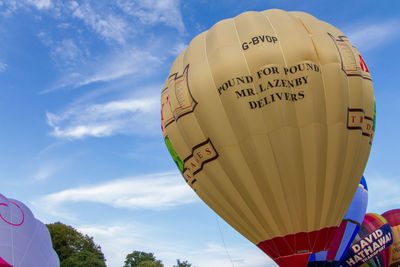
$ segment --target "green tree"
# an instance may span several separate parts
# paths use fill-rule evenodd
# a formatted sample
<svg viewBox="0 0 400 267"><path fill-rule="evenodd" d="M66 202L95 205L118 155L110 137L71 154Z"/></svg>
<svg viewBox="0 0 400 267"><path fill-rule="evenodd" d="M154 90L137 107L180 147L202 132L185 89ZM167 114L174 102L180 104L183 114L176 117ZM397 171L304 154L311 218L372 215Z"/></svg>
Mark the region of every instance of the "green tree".
<svg viewBox="0 0 400 267"><path fill-rule="evenodd" d="M47 227L50 233L54 249L57 253L59 257L61 267L78 267L82 266L105 267L105 258L100 246L95 244L92 237L84 235L75 229L60 222L57 222L52 224L48 224Z"/></svg>
<svg viewBox="0 0 400 267"><path fill-rule="evenodd" d="M154 253L148 253L140 251L133 251L133 252L127 255L126 258L125 262L124 267L163 267L163 265L160 260L156 260L156 259L153 254Z"/></svg>
<svg viewBox="0 0 400 267"><path fill-rule="evenodd" d="M181 263L180 259L177 259L177 265L172 266L175 267L190 267L193 265L187 262L189 261L182 261Z"/></svg>
<svg viewBox="0 0 400 267"><path fill-rule="evenodd" d="M99 259L97 255L95 253L83 250L81 251L73 253L70 257L69 257L63 261L62 260L61 266L64 267L89 267L87 266L94 267L104 267L105 265L104 260Z"/></svg>
<svg viewBox="0 0 400 267"><path fill-rule="evenodd" d="M142 261L144 262L139 263L138 267L163 267L163 265L160 260L153 261L149 260L145 260L147 261Z"/></svg>

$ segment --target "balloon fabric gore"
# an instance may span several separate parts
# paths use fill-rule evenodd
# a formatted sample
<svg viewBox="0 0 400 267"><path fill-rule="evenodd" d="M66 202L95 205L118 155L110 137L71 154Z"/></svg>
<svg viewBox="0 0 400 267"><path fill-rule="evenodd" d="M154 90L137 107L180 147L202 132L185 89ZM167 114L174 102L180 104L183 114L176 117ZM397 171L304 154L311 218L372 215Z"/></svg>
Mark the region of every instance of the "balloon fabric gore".
<svg viewBox="0 0 400 267"><path fill-rule="evenodd" d="M338 29L305 13L279 10L269 10L260 12L246 12L235 17L218 22L210 29L193 38L189 45L175 60L161 92L161 127L168 149L186 181L204 202L233 227L262 250L281 266L306 266L311 253L327 250L355 194L368 159L375 128L374 94L369 69L358 51Z"/></svg>

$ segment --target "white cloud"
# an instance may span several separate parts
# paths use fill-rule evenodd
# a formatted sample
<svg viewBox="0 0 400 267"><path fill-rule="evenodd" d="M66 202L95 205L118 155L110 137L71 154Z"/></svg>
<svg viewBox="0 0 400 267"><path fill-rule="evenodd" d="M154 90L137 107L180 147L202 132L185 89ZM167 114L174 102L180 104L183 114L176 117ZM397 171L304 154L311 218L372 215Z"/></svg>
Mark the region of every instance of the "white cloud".
<svg viewBox="0 0 400 267"><path fill-rule="evenodd" d="M198 200L195 194L182 180L183 179L178 172L171 172L167 173L159 173L138 177L125 178L99 184L68 189L59 192L46 195L40 198L36 203L41 203L41 209L45 209L47 212L52 213L52 211L72 203L80 203L85 202L96 203L111 206L115 208L119 208L135 210L139 209L160 210L191 203Z"/></svg>
<svg viewBox="0 0 400 267"><path fill-rule="evenodd" d="M182 32L184 31L184 25L182 20L182 16L179 7L180 0L141 0L137 1L123 0L118 0L117 2L120 7L123 11L131 16L139 19L141 23L150 25L158 23L163 23L169 26L177 29Z"/></svg>
<svg viewBox="0 0 400 267"><path fill-rule="evenodd" d="M64 39L55 45L51 47L51 51L50 53L53 58L57 58L62 60L65 64L73 64L83 58L83 53L81 50L75 43L72 39ZM43 42L46 42L46 40L49 42L42 33L38 35L41 37L41 38ZM52 44L51 41L50 44Z"/></svg>
<svg viewBox="0 0 400 267"><path fill-rule="evenodd" d="M139 75L142 77L147 75L152 72L163 62L163 58L161 58L149 51L145 51L132 48L129 49L101 57L100 60L87 63L82 65L80 73L77 68L57 81L55 85L47 89L41 91L40 93L44 94L65 88L77 88L99 82L108 82L128 76Z"/></svg>
<svg viewBox="0 0 400 267"><path fill-rule="evenodd" d="M122 266L126 256L134 250L144 250L148 251L149 247L146 248L146 235L151 232L148 226L132 224L132 222L129 224L99 225L83 225L77 228L81 232L90 236L94 237L94 242L100 245L106 259L107 266L111 267Z"/></svg>
<svg viewBox="0 0 400 267"><path fill-rule="evenodd" d="M52 7L53 5L51 0L27 0L27 4L28 4L35 6L37 9L41 10L42 9L48 9Z"/></svg>
<svg viewBox="0 0 400 267"><path fill-rule="evenodd" d="M397 19L393 19L381 23L375 24L366 25L361 27L350 29L347 35L349 39L359 50L364 51L370 50L378 47L396 38L398 38L399 34L400 21Z"/></svg>
<svg viewBox="0 0 400 267"><path fill-rule="evenodd" d="M390 209L399 208L400 198L400 188L398 185L399 178L395 177L389 177L379 173L374 173L370 174L365 175L368 186L368 206L367 213L376 213L381 214Z"/></svg>
<svg viewBox="0 0 400 267"><path fill-rule="evenodd" d="M55 174L59 169L59 165L56 165L47 163L40 166L39 167L34 177L36 180L41 181L45 180Z"/></svg>
<svg viewBox="0 0 400 267"><path fill-rule="evenodd" d="M192 260L194 265L204 267L213 267L217 266L226 267L263 267L278 266L272 260L254 245L249 242L242 243L240 247L233 245L228 245L225 247L220 244L216 243L210 243L206 244L198 250L194 250L192 249L187 252L188 257ZM205 254L208 257L204 257Z"/></svg>
<svg viewBox="0 0 400 267"><path fill-rule="evenodd" d="M4 16L10 16L19 8L20 8L21 3L16 1L17 0L9 0L7 1L1 1L0 8L0 14Z"/></svg>
<svg viewBox="0 0 400 267"><path fill-rule="evenodd" d="M6 16L10 16L14 14L18 9L24 8L28 8L32 6L39 10L47 10L53 7L53 5L52 0L7 0L5 1L0 1L0 14Z"/></svg>
<svg viewBox="0 0 400 267"><path fill-rule="evenodd" d="M72 16L82 20L86 25L106 39L109 40L114 40L120 43L125 43L125 39L128 35L129 29L128 23L122 18L110 13L106 14L102 14L101 10L95 10L87 3L80 4L75 1L69 2L69 7L72 13Z"/></svg>
<svg viewBox="0 0 400 267"><path fill-rule="evenodd" d="M176 239L167 240L158 238L159 231L168 231L167 229L161 230L155 230L155 226L135 224L135 223L128 224L103 225L85 225L78 227L79 231L94 237L94 241L101 246L103 252L107 260L107 266L112 267L121 266L125 259L126 255L135 250L147 252L152 252L157 259L161 260L165 266L171 266L176 263L176 259L186 260L195 266L202 267L260 267L277 266L272 260L254 245L245 240L241 243L229 244L225 247L218 243L218 237L213 237L211 241L206 243ZM227 255L228 250L229 256Z"/></svg>
<svg viewBox="0 0 400 267"><path fill-rule="evenodd" d="M148 134L156 131L158 125L156 122L158 121L159 97L154 95L153 97L137 99L125 99L117 101L113 101L102 104L81 105L73 107L58 115L48 112L47 115L47 124L53 128L52 135L60 138L79 139L90 136L93 137L105 137L117 134Z"/></svg>
<svg viewBox="0 0 400 267"><path fill-rule="evenodd" d="M2 72L6 70L8 66L6 63L0 62L0 72Z"/></svg>

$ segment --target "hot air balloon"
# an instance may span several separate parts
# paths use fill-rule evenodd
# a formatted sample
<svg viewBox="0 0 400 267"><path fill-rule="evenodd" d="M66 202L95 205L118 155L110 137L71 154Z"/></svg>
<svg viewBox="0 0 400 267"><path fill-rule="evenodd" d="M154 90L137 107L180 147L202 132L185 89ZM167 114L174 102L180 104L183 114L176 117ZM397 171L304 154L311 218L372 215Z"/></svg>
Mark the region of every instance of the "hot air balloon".
<svg viewBox="0 0 400 267"><path fill-rule="evenodd" d="M13 199L8 199L4 196L0 194L0 266L27 267L37 266L44 267L55 267L60 266L59 259L52 246L51 238L46 226L40 221L36 219L30 210L22 203Z"/></svg>
<svg viewBox="0 0 400 267"><path fill-rule="evenodd" d="M393 243L393 235L390 226L384 217L374 213L366 214L363 222L355 238L342 261L341 266L348 267L365 266L363 267L371 266L384 267L389 266L385 256L381 252L383 251Z"/></svg>
<svg viewBox="0 0 400 267"><path fill-rule="evenodd" d="M393 234L393 243L389 256L390 254L390 260L389 267L396 267L400 266L400 209L393 209L382 214L382 215L388 222L391 227Z"/></svg>
<svg viewBox="0 0 400 267"><path fill-rule="evenodd" d="M261 12L246 12L233 18L220 21L211 28L195 37L186 49L175 59L161 93L161 127L166 145L184 178L202 200L234 228L261 249L281 266L306 266L311 253L327 250L332 239L350 204L363 173L369 154L374 131L374 97L370 72L361 55L342 32L330 25L302 12L288 12L281 10L269 10Z"/></svg>
<svg viewBox="0 0 400 267"><path fill-rule="evenodd" d="M357 190L349 207L327 251L322 251L311 255L309 260L308 267L319 267L338 266L343 258L358 231L363 220L366 212L368 200L368 190L366 181L363 175Z"/></svg>

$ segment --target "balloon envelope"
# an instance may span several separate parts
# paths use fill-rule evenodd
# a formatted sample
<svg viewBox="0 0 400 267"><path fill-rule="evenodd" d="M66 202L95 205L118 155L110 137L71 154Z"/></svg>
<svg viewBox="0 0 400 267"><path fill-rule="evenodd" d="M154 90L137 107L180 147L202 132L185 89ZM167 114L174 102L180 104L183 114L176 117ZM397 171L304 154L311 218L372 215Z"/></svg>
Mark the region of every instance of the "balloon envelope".
<svg viewBox="0 0 400 267"><path fill-rule="evenodd" d="M352 266L350 267L363 266L373 266L386 267L388 263L385 256L382 252L393 243L393 235L390 226L384 217L373 213L367 213L355 238L342 261L341 266L345 267Z"/></svg>
<svg viewBox="0 0 400 267"><path fill-rule="evenodd" d="M58 256L53 249L50 234L45 225L40 221L36 219L28 207L19 201L12 199L8 199L0 194L0 266L29 267L35 266L52 267L56 267L60 265Z"/></svg>
<svg viewBox="0 0 400 267"><path fill-rule="evenodd" d="M363 176L351 203L330 245L328 250L316 253L311 255L309 260L308 267L318 267L339 266L340 263L357 233L364 218L368 202L368 189L366 181Z"/></svg>
<svg viewBox="0 0 400 267"><path fill-rule="evenodd" d="M209 30L195 37L186 49L175 60L161 94L161 126L165 142L171 155L186 181L207 204L227 222L282 266L306 266L311 253L326 250L344 216L357 188L368 158L374 130L374 96L369 70L361 56L342 32L330 25L302 12L286 12L282 10L268 10L261 12L246 12L234 18L220 21Z"/></svg>
<svg viewBox="0 0 400 267"><path fill-rule="evenodd" d="M393 244L390 253L389 252L390 256L390 262L389 267L396 267L400 266L400 209L393 209L382 214L382 215L388 222L391 227L393 234Z"/></svg>

